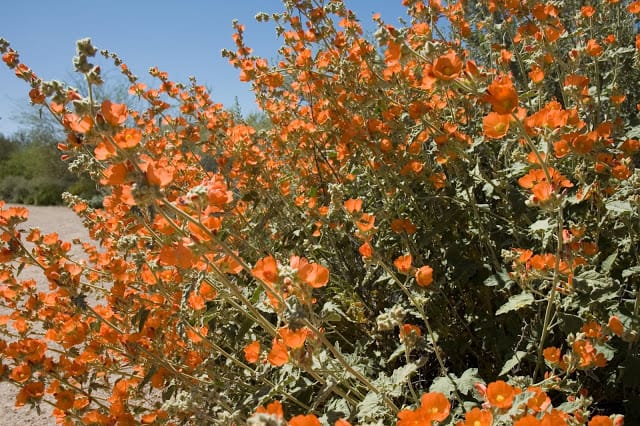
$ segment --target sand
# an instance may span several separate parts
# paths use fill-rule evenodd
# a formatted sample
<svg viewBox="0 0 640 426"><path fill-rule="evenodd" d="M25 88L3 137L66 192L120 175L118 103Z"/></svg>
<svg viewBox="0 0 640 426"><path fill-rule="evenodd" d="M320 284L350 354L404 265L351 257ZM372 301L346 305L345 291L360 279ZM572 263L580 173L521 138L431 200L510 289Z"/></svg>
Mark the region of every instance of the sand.
<svg viewBox="0 0 640 426"><path fill-rule="evenodd" d="M57 232L61 239L68 241L78 238L84 241L89 241L88 234L81 221L71 210L65 207L49 207L27 206L30 212L29 221L20 228L27 230L31 227L39 227L43 233ZM52 415L52 408L47 404L41 404L41 412L40 416L35 410L30 410L28 405L20 408L15 408L15 396L18 388L7 382L0 382L0 426L14 426L18 425L41 426L48 426L55 425L55 419ZM39 271L35 269L25 268L20 278L26 279L33 278L43 290L48 289L48 284ZM74 246L72 253L77 255L82 252Z"/></svg>

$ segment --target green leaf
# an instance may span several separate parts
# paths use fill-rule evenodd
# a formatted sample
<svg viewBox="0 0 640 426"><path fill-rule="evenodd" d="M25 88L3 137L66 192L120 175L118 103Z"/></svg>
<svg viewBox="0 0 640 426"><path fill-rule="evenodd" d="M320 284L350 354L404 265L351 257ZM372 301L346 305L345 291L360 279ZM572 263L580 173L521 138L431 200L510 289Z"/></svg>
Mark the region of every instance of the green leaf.
<svg viewBox="0 0 640 426"><path fill-rule="evenodd" d="M632 213L633 209L629 201L625 201L613 200L605 204L606 209L612 212L619 213Z"/></svg>
<svg viewBox="0 0 640 426"><path fill-rule="evenodd" d="M506 361L501 370L498 376L503 376L510 372L515 366L519 365L522 360L527 353L526 351L516 351L510 359Z"/></svg>
<svg viewBox="0 0 640 426"><path fill-rule="evenodd" d="M404 344L400 344L396 349L389 357L387 361L389 363L393 361L405 353L406 349Z"/></svg>
<svg viewBox="0 0 640 426"><path fill-rule="evenodd" d="M552 226L550 223L549 219L545 219L543 220L539 220L530 225L529 228L532 232L540 231L544 231L548 230Z"/></svg>
<svg viewBox="0 0 640 426"><path fill-rule="evenodd" d="M374 382L377 386L377 387L390 396L395 397L401 396L404 390L405 384L409 382L410 378L417 370L418 366L414 363L410 363L394 370L390 377L381 372L380 375Z"/></svg>
<svg viewBox="0 0 640 426"><path fill-rule="evenodd" d="M359 423L368 423L369 421L378 419L386 413L384 401L382 399L382 395L377 393L369 392L361 403L357 407L357 417Z"/></svg>
<svg viewBox="0 0 640 426"><path fill-rule="evenodd" d="M535 302L534 296L529 293L522 293L510 297L509 300L496 311L495 315L500 315L509 312L517 310L530 305Z"/></svg>
<svg viewBox="0 0 640 426"><path fill-rule="evenodd" d="M331 301L327 301L323 306L321 313L323 320L330 322L337 322L343 319L349 319L347 315L340 309L338 305Z"/></svg>
<svg viewBox="0 0 640 426"><path fill-rule="evenodd" d="M616 249L611 255L610 255L602 262L601 269L603 273L609 273L617 258L618 252Z"/></svg>
<svg viewBox="0 0 640 426"><path fill-rule="evenodd" d="M585 270L579 274L574 277L574 285L576 281L581 284L585 284L593 289L598 288L610 288L612 284L612 279L609 277L594 270Z"/></svg>
<svg viewBox="0 0 640 426"><path fill-rule="evenodd" d="M448 398L451 398L455 390L455 387L450 378L441 376L434 379L429 389L430 392L439 392L443 394Z"/></svg>
<svg viewBox="0 0 640 426"><path fill-rule="evenodd" d="M459 378L454 374L450 373L448 377L441 376L434 379L429 389L430 392L442 392L448 399L452 397L456 387L457 387L458 391L468 396L474 388L476 383L483 382L483 381L478 375L478 368L469 368L463 372L463 374Z"/></svg>
<svg viewBox="0 0 640 426"><path fill-rule="evenodd" d="M391 389L389 389L389 395L394 397L398 397L402 394L402 390L405 384L408 383L411 377L417 370L417 365L414 363L410 363L394 370L392 374L390 383Z"/></svg>
<svg viewBox="0 0 640 426"><path fill-rule="evenodd" d="M475 384L479 382L483 382L481 378L479 377L477 368L469 368L463 372L461 377L455 380L458 390L464 394L469 395L471 391L475 388Z"/></svg>
<svg viewBox="0 0 640 426"><path fill-rule="evenodd" d="M636 274L639 274L640 272L640 266L633 266L622 271L622 278L626 278Z"/></svg>
<svg viewBox="0 0 640 426"><path fill-rule="evenodd" d="M484 285L488 287L492 287L500 285L501 287L505 287L509 284L514 283L509 276L508 272L504 271L500 271L495 274L489 277L484 281Z"/></svg>

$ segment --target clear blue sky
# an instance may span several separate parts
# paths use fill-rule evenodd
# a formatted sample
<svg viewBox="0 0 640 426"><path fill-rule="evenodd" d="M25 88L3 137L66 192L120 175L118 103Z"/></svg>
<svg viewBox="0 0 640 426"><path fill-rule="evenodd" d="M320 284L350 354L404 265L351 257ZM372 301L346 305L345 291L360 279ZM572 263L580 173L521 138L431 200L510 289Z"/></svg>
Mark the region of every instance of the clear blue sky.
<svg viewBox="0 0 640 426"><path fill-rule="evenodd" d="M273 22L257 23L254 18L257 12L278 12L284 8L279 0L188 0L181 2L159 0L153 1L131 0L92 1L68 0L57 2L46 0L4 2L0 8L3 16L0 37L7 39L20 54L21 61L30 66L41 78L68 81L72 73L72 58L75 53L75 41L90 36L96 47L118 53L137 76L144 77L150 67L155 66L168 73L173 81L188 82L188 76L194 75L200 83L212 88L214 100L231 107L236 96L244 112L255 111L256 107L248 84L239 82L237 73L220 54L221 49L235 47L231 38L233 18L246 25L245 38L255 53L272 60L281 44L276 36ZM0 62L0 132L8 136L20 128L15 120L16 113L28 108L28 85L13 76L12 71ZM367 31L374 31L371 17L374 12L380 12L385 21L396 24L400 16L407 17L399 0L345 0L346 6L355 11Z"/></svg>

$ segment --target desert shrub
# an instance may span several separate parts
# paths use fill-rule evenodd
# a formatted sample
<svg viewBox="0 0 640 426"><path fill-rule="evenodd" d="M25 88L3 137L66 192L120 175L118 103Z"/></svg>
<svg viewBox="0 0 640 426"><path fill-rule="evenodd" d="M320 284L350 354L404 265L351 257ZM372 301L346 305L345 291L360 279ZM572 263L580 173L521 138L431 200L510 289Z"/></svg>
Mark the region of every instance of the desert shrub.
<svg viewBox="0 0 640 426"><path fill-rule="evenodd" d="M17 405L52 403L62 422L191 424L421 424L610 425L637 421L639 355L638 208L640 197L638 162L637 50L640 46L634 31L639 2L612 1L590 6L557 3L486 1L466 10L462 3L405 1L410 21L397 27L374 15L378 28L375 41L366 39L355 16L340 2L284 1L285 13L256 18L273 21L284 42L277 64L253 56L243 40L243 25L234 23L236 48L223 53L253 90L268 119L258 130L212 101L204 86L173 83L165 72L152 68L156 89L140 83L115 54L101 51L131 80L131 94L148 104L139 111L38 78L3 41L3 61L31 86L31 101L49 110L69 134L61 148L73 169L87 171L106 193L102 208L91 208L84 199L67 193L64 200L79 214L100 246L83 243L88 260L70 259L68 243L33 229L25 235L17 227L29 214L24 208L1 210L3 302L13 312L3 323L3 377L20 386ZM98 51L88 39L79 41L75 66L91 86L101 84L100 68L92 63ZM19 278L22 263L41 267L51 287L46 293ZM23 239L37 246L26 251Z"/></svg>
<svg viewBox="0 0 640 426"><path fill-rule="evenodd" d="M26 204L41 205L55 205L63 203L62 202L61 194L65 191L66 185L65 181L53 179L46 177L36 177L28 182L30 192L25 201Z"/></svg>
<svg viewBox="0 0 640 426"><path fill-rule="evenodd" d="M45 130L35 127L29 131L21 132L7 140L7 154L0 159L0 192L5 201L41 205L56 205L62 203L62 193L66 191L84 198L89 199L98 195L96 184L87 177L83 177L78 169L75 174L69 170L69 164L61 160L61 154L56 146L57 142Z"/></svg>
<svg viewBox="0 0 640 426"><path fill-rule="evenodd" d="M0 181L0 197L4 200L16 203L26 203L30 193L29 180L28 180L21 176L15 176L12 175L3 177Z"/></svg>

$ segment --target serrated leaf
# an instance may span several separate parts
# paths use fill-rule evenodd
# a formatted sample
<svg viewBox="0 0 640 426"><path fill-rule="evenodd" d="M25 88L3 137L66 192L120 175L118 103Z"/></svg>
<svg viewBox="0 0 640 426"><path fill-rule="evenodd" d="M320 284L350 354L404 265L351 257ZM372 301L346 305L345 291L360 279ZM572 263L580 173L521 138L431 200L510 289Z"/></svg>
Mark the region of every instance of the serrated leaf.
<svg viewBox="0 0 640 426"><path fill-rule="evenodd" d="M387 361L388 362L390 363L391 362L398 358L400 356L405 354L406 349L404 344L400 344L396 349L390 356Z"/></svg>
<svg viewBox="0 0 640 426"><path fill-rule="evenodd" d="M331 322L337 322L344 318L349 318L339 307L339 306L331 301L327 301L323 306L321 313L322 318L326 321Z"/></svg>
<svg viewBox="0 0 640 426"><path fill-rule="evenodd" d="M509 300L496 311L495 315L499 315L513 311L518 310L522 308L530 305L535 302L533 295L529 293L523 293L509 297Z"/></svg>
<svg viewBox="0 0 640 426"><path fill-rule="evenodd" d="M605 208L610 211L618 213L630 213L634 211L629 201L625 201L613 200L605 204Z"/></svg>
<svg viewBox="0 0 640 426"><path fill-rule="evenodd" d="M361 403L357 405L357 416L359 423L363 423L380 418L382 416L385 414L385 405L382 399L382 395L377 393L369 392Z"/></svg>
<svg viewBox="0 0 640 426"><path fill-rule="evenodd" d="M402 394L402 390L405 384L409 381L411 377L417 370L417 365L414 363L409 363L399 368L395 369L392 374L390 383L391 389L389 389L389 395L394 397L398 397Z"/></svg>
<svg viewBox="0 0 640 426"><path fill-rule="evenodd" d="M475 384L482 381L478 374L478 368L469 368L463 372L460 378L456 379L455 381L459 391L467 395L475 388Z"/></svg>
<svg viewBox="0 0 640 426"><path fill-rule="evenodd" d="M640 273L640 266L634 266L630 268L628 268L622 271L622 278L626 278L633 275Z"/></svg>
<svg viewBox="0 0 640 426"><path fill-rule="evenodd" d="M519 364L527 353L526 351L516 351L510 359L506 361L501 370L498 376L503 376L510 372L515 366Z"/></svg>
<svg viewBox="0 0 640 426"><path fill-rule="evenodd" d="M548 230L551 226L549 219L545 219L543 220L539 220L530 225L529 228L532 232Z"/></svg>
<svg viewBox="0 0 640 426"><path fill-rule="evenodd" d="M602 262L601 269L603 273L609 273L611 269L617 258L618 252L617 250L610 255Z"/></svg>
<svg viewBox="0 0 640 426"><path fill-rule="evenodd" d="M411 376L416 372L418 367L415 363L410 363L394 370L390 377L383 373L374 381L377 387L390 396L395 397L401 396L403 392L405 384L409 381Z"/></svg>
<svg viewBox="0 0 640 426"><path fill-rule="evenodd" d="M604 288L608 287L612 285L612 279L609 277L594 270L585 270L578 275L574 277L574 282L576 281L584 283L593 288Z"/></svg>
<svg viewBox="0 0 640 426"><path fill-rule="evenodd" d="M502 287L506 287L507 284L511 284L513 282L509 276L508 272L504 271L499 271L499 272L487 278L483 283L486 286L491 287L500 285Z"/></svg>
<svg viewBox="0 0 640 426"><path fill-rule="evenodd" d="M455 387L450 378L441 376L434 379L429 389L430 392L439 392L443 394L448 398L452 398L450 397L454 394Z"/></svg>

